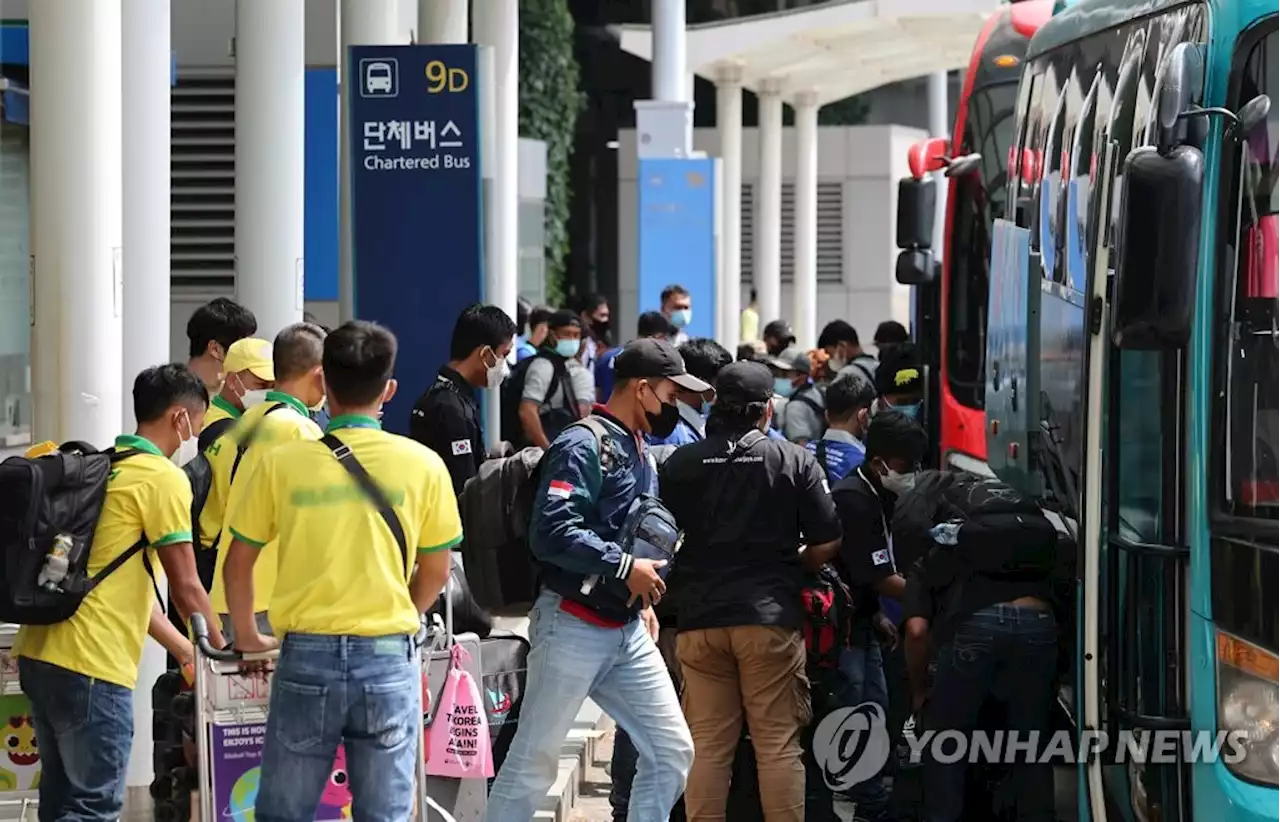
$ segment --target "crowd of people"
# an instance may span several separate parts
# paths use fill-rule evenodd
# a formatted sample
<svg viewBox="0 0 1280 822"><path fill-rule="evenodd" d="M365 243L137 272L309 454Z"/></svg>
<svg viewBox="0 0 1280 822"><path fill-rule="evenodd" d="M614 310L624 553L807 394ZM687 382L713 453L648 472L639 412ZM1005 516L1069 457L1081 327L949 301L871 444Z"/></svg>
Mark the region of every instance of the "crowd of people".
<svg viewBox="0 0 1280 822"><path fill-rule="evenodd" d="M896 507L913 489L929 445L919 423L925 381L917 350L900 324L886 321L874 333L875 357L843 320L827 324L812 350L803 349L785 321L774 321L734 356L711 339L686 337L692 309L689 291L675 284L661 292L660 310L640 315L633 341L614 345L608 301L592 294L568 310L523 307L515 320L495 306L471 305L456 320L447 361L413 407L406 438L381 430L382 407L395 393L396 338L377 324L353 321L331 331L311 321L290 325L268 342L248 310L223 298L199 309L189 322L190 361L146 369L133 383L136 432L121 436L89 560L90 575L112 566L69 620L21 629L14 648L42 754L41 819L115 819L120 813L133 726L131 697L146 634L161 642L188 674L194 656L183 626L193 613L206 615L212 643L254 653L278 649L256 813L264 821L313 819L338 744L344 743L356 819L410 819L422 708L414 633L444 586L464 534L457 499L492 454L485 446L476 391L501 387L503 441L542 451L524 552L537 566L538 590L531 612L528 672L518 732L490 790L486 820L531 820L555 778L560 747L583 701L590 698L617 721L611 801L617 820L724 819L744 779L734 764L744 743L754 751L757 812L765 820L833 820L834 794L809 744L818 719L838 707L874 703L895 728L927 708L931 660L951 659L958 625L1002 631L1021 612L1038 655L1027 657L1026 693L1048 690L1053 667L1041 640L1054 626L1044 582L969 588L959 613L938 593L963 572L939 579L894 549ZM923 820L959 819L964 784L952 765L928 762L940 790L924 797ZM888 820L894 781L885 770L848 791L861 820ZM174 614L167 617L151 593L151 562L119 562L140 539L165 572ZM805 594L824 584L848 595L838 619L814 612ZM957 658L938 667L957 694L974 675ZM841 625L830 648L814 643L815 616ZM952 698L948 722L968 722ZM929 635L945 613L949 633ZM998 653L1022 653L1014 640Z"/></svg>

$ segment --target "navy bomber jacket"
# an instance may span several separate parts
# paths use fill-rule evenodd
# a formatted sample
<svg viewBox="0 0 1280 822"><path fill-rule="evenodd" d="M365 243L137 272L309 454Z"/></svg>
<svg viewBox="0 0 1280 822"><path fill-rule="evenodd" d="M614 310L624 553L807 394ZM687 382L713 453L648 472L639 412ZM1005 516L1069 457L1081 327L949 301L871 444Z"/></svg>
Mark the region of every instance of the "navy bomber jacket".
<svg viewBox="0 0 1280 822"><path fill-rule="evenodd" d="M606 620L625 623L636 617L641 607L639 600L628 607L630 593L625 581L632 568L632 557L616 542L635 498L657 492L657 470L647 449L639 438L599 405L592 415L603 423L607 434L603 460L594 433L582 424L568 427L556 437L542 459L529 532L530 547L539 566L542 584L570 601L580 603ZM599 577L590 594L582 594L583 583L590 577Z"/></svg>

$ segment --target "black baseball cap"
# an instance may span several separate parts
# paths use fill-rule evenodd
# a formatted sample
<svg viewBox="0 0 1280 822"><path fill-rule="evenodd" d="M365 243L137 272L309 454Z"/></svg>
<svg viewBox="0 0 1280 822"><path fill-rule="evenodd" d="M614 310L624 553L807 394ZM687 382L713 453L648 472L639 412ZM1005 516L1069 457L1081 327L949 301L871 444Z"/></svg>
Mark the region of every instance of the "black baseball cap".
<svg viewBox="0 0 1280 822"><path fill-rule="evenodd" d="M743 360L730 364L719 372L716 383L717 395L717 403L728 405L744 405L767 402L774 396L774 379L768 367L759 362Z"/></svg>
<svg viewBox="0 0 1280 822"><path fill-rule="evenodd" d="M794 333L788 322L781 319L777 319L768 323L763 330L762 337L772 337L780 342L784 343L794 342L796 338Z"/></svg>
<svg viewBox="0 0 1280 822"><path fill-rule="evenodd" d="M665 340L653 338L641 338L628 343L612 362L616 380L668 378L681 388L698 393L710 391L713 386L687 373L682 358L675 347Z"/></svg>

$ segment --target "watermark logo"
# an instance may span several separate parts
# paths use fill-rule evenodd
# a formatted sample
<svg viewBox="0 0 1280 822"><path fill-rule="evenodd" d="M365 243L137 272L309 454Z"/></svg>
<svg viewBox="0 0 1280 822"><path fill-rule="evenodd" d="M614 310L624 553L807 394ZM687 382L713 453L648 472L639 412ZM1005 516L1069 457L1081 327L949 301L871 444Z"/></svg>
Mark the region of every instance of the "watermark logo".
<svg viewBox="0 0 1280 822"><path fill-rule="evenodd" d="M867 701L856 706L837 709L824 717L815 730L813 741L813 754L816 762L822 770L825 783L832 791L845 791L878 775L887 761L892 748L883 707Z"/></svg>

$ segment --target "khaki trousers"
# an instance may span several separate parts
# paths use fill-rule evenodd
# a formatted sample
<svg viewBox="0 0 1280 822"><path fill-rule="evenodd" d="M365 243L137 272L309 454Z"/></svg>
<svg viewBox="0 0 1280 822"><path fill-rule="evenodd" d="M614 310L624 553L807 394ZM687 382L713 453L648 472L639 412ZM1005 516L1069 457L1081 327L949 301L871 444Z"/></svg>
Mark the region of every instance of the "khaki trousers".
<svg viewBox="0 0 1280 822"><path fill-rule="evenodd" d="M689 822L718 822L725 820L733 763L745 720L755 751L763 813L767 822L802 822L804 815L805 771L802 759L801 733L811 720L809 684L805 673L806 653L800 631L768 626L741 626L684 631L678 635L678 656L684 679L683 707L694 742L695 755L684 795Z"/></svg>

